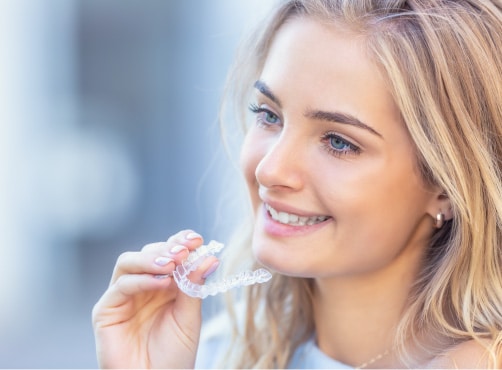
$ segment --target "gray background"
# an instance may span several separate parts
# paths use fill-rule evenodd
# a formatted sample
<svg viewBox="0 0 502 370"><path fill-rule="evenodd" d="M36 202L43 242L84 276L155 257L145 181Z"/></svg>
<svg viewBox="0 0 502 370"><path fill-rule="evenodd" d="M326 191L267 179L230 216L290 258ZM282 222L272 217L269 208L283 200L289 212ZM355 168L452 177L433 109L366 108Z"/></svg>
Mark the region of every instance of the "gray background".
<svg viewBox="0 0 502 370"><path fill-rule="evenodd" d="M0 0L0 239L0 368L96 368L90 315L92 307L106 287L116 258L122 251L139 249L146 243L163 240L181 228L194 228L207 238L225 240L241 209L231 203L239 194L239 175L234 162L225 156L216 122L218 104L227 70L240 37L270 6L270 1L235 0Z"/></svg>

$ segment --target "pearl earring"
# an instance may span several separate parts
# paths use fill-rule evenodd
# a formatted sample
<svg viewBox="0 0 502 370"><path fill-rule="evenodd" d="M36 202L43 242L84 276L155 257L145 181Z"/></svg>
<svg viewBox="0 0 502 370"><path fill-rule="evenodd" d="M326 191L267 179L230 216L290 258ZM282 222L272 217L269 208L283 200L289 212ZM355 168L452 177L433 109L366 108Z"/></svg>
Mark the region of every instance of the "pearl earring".
<svg viewBox="0 0 502 370"><path fill-rule="evenodd" d="M442 212L438 212L436 216L435 228L440 229L443 225L445 221L445 217L443 213Z"/></svg>

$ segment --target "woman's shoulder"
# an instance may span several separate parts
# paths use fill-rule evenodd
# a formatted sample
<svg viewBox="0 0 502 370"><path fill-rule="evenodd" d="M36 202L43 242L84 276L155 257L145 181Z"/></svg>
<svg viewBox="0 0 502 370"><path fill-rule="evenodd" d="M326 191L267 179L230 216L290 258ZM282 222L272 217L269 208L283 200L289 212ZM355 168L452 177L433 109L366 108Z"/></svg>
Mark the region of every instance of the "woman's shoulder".
<svg viewBox="0 0 502 370"><path fill-rule="evenodd" d="M480 369L493 368L497 368L501 361L500 354L496 360L499 364L494 364L494 359L490 354L488 349L491 343L488 340L484 341L469 340L461 343L447 350L435 358L428 364L427 368L476 368Z"/></svg>

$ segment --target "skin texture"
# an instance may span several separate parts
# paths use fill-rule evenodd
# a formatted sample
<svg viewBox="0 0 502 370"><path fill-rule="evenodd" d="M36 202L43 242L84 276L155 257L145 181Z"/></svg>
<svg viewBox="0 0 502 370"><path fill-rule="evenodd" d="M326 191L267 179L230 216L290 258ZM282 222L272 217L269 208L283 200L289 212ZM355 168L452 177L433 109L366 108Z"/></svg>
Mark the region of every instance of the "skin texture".
<svg viewBox="0 0 502 370"><path fill-rule="evenodd" d="M256 87L256 97L251 107L256 123L250 128L241 156L241 162L256 215L253 250L257 258L268 267L285 274L315 278L315 317L319 347L327 354L341 361L357 366L391 347L394 329L404 306L408 292L419 268L422 255L434 230L434 219L437 213L448 208L447 201L439 197L440 189L425 184L418 172L413 143L382 77L365 53L362 40L346 31L305 19L293 19L284 25L277 34ZM263 204L271 205L275 210L306 217L329 216L327 220L316 225L300 227L282 224L272 219ZM388 356L380 362L391 361L393 356Z"/></svg>

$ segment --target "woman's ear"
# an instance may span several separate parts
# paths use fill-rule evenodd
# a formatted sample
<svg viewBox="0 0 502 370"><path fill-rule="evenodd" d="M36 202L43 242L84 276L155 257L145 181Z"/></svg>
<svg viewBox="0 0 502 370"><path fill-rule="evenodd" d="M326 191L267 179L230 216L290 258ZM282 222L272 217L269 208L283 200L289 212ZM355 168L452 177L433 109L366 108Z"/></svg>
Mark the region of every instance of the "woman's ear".
<svg viewBox="0 0 502 370"><path fill-rule="evenodd" d="M437 189L434 193L428 208L428 212L434 220L436 228L441 228L444 222L453 218L453 212L451 202L446 192L442 189Z"/></svg>

